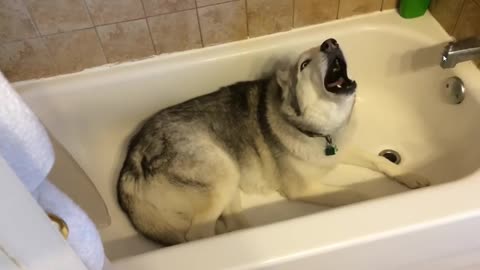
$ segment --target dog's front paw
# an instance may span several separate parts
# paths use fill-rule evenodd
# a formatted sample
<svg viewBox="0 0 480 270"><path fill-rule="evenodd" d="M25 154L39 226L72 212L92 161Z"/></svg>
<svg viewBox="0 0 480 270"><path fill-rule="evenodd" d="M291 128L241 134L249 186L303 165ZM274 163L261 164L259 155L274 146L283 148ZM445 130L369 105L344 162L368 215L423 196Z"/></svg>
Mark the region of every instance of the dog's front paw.
<svg viewBox="0 0 480 270"><path fill-rule="evenodd" d="M430 181L426 178L422 176L415 174L411 173L407 173L407 174L400 175L395 177L395 180L400 183L411 189L415 189L425 187L430 185Z"/></svg>

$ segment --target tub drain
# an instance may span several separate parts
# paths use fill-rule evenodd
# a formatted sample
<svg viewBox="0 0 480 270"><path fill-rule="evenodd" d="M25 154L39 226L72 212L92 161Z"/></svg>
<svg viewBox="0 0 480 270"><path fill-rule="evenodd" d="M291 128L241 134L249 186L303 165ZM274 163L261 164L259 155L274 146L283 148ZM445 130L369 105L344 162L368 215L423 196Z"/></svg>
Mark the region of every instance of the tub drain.
<svg viewBox="0 0 480 270"><path fill-rule="evenodd" d="M381 156L385 158L393 163L398 164L400 164L401 160L401 156L400 155L397 151L389 149L385 149L379 153L379 156Z"/></svg>
<svg viewBox="0 0 480 270"><path fill-rule="evenodd" d="M447 96L451 104L459 104L463 102L465 97L465 87L463 82L460 78L455 76L456 77L451 77L447 79L445 86L447 92Z"/></svg>

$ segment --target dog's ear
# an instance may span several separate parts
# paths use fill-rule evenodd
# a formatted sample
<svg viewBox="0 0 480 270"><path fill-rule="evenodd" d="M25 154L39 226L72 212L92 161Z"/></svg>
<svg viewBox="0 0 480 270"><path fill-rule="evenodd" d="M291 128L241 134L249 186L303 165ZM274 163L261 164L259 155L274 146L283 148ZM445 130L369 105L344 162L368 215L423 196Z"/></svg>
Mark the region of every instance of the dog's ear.
<svg viewBox="0 0 480 270"><path fill-rule="evenodd" d="M290 91L291 85L291 78L290 69L288 65L287 64L283 64L279 66L278 65L276 72L276 79L277 83L280 87L282 92L282 98L283 100L287 99Z"/></svg>
<svg viewBox="0 0 480 270"><path fill-rule="evenodd" d="M276 74L276 80L281 89L281 95L282 101L286 102L293 110L297 116L301 115L301 110L300 110L296 94L296 76L292 75L293 71L289 65L282 65L277 67Z"/></svg>

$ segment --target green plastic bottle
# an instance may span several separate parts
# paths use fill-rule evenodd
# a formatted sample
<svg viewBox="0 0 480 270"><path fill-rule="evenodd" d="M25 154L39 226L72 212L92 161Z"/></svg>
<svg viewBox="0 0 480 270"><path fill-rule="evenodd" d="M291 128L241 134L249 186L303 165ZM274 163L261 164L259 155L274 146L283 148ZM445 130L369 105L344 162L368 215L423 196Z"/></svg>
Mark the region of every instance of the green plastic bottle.
<svg viewBox="0 0 480 270"><path fill-rule="evenodd" d="M430 3L430 0L402 0L400 1L399 14L404 18L414 18L419 17L424 15L428 8Z"/></svg>

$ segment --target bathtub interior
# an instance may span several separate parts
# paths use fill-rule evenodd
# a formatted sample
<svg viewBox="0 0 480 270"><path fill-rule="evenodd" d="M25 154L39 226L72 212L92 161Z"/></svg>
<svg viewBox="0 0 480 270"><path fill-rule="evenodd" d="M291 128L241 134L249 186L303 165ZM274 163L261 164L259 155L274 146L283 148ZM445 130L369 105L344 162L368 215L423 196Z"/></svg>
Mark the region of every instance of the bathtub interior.
<svg viewBox="0 0 480 270"><path fill-rule="evenodd" d="M441 184L465 177L477 170L476 160L480 160L480 150L471 146L480 133L480 127L471 124L480 111L479 83L474 81L480 74L472 64L463 64L453 70L442 70L439 66L440 53L449 37L429 14L419 19L406 21L401 19L394 13L387 12L354 18L252 40L157 57L151 59L44 80L15 84L17 88L51 133L71 154L95 184L107 206L111 219L111 224L100 229L108 257L114 260L146 252L160 247L137 234L119 208L116 199L116 179L125 154L125 148L131 134L142 120L160 109L208 92L237 81L256 79L266 75L277 59L294 57L307 48L315 46L327 38L337 38L348 60L350 77L358 82L358 96L353 119L357 127L353 139L356 145L375 154L384 149L395 149L402 155L402 165L429 178L433 184ZM283 200L278 194L264 195L242 194L242 203L249 221L254 225L262 225L321 211L327 209L317 206ZM341 164L327 180L336 185L349 185L373 198L408 191L404 187L375 172ZM450 104L444 92L445 79L456 75L464 80L468 91L464 102L458 105Z"/></svg>

